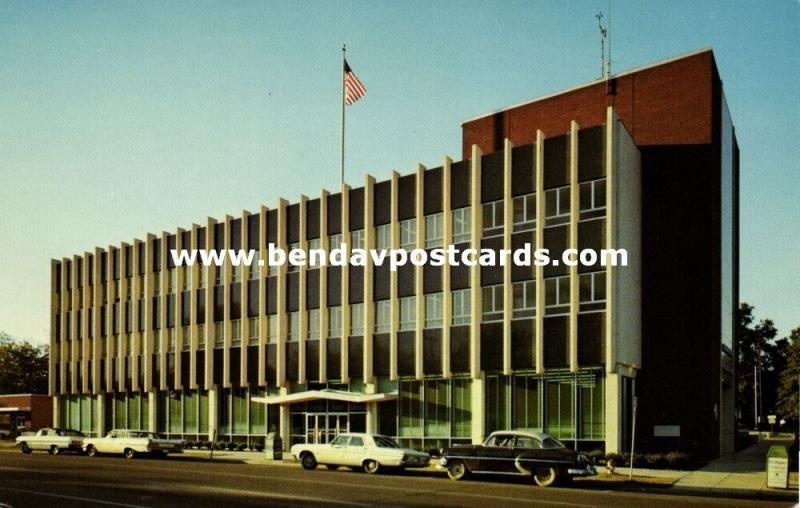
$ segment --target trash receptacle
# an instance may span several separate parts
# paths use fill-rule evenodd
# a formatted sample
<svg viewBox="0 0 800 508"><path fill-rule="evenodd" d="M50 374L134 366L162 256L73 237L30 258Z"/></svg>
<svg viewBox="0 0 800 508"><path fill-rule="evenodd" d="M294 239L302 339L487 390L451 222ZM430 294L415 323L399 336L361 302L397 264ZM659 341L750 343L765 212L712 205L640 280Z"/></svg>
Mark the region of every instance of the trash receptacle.
<svg viewBox="0 0 800 508"><path fill-rule="evenodd" d="M789 460L787 448L784 446L771 446L767 455L767 488L788 488L788 480Z"/></svg>
<svg viewBox="0 0 800 508"><path fill-rule="evenodd" d="M282 447L282 439L279 437L275 437L273 441L273 460L282 460L282 456L283 452Z"/></svg>

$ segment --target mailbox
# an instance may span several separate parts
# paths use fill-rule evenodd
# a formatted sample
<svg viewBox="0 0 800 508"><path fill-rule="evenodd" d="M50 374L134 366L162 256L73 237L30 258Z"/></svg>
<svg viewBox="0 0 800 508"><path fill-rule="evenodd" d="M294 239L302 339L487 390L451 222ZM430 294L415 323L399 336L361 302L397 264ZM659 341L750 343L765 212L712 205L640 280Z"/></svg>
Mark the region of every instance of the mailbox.
<svg viewBox="0 0 800 508"><path fill-rule="evenodd" d="M787 450L785 446L771 446L767 455L767 488L788 488L789 459Z"/></svg>

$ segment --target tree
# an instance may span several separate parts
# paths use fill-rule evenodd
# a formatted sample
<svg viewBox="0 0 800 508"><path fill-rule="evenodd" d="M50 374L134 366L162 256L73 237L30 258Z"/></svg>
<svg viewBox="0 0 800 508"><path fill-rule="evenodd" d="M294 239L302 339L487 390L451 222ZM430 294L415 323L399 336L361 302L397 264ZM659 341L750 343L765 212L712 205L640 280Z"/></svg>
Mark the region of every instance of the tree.
<svg viewBox="0 0 800 508"><path fill-rule="evenodd" d="M13 393L35 393L46 394L48 390L48 346L36 346L27 341L15 338L4 332L0 332L0 393L6 394Z"/></svg>
<svg viewBox="0 0 800 508"><path fill-rule="evenodd" d="M755 376L757 371L759 387L759 413L763 420L765 411L774 411L779 373L783 367L783 357L785 348L780 341L775 341L778 332L771 320L765 319L755 324L754 307L743 302L738 310L735 335L737 356L736 368L737 374L737 406L741 411L741 421L746 424L752 424L757 410L754 405Z"/></svg>
<svg viewBox="0 0 800 508"><path fill-rule="evenodd" d="M786 358L785 366L780 373L777 400L777 411L780 417L789 420L797 421L800 417L798 413L798 407L800 403L798 396L800 393L800 327L793 329L786 341Z"/></svg>

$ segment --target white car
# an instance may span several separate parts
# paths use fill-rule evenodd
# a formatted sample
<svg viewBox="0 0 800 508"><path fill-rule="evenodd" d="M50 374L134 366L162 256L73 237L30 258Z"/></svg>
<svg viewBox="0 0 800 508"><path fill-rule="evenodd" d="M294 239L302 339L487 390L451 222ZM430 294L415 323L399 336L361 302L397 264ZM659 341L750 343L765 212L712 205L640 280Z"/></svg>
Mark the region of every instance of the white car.
<svg viewBox="0 0 800 508"><path fill-rule="evenodd" d="M116 429L109 432L105 437L97 438L88 438L84 440L83 448L87 455L93 457L99 454L122 454L127 458L133 458L138 454L148 454L162 459L169 453L182 453L185 444L183 440L166 439L150 431Z"/></svg>
<svg viewBox="0 0 800 508"><path fill-rule="evenodd" d="M23 454L28 454L34 451L46 451L51 454L56 455L64 451L70 451L81 452L84 436L81 432L69 429L47 428L43 428L32 435L23 435L16 438L16 442Z"/></svg>
<svg viewBox="0 0 800 508"><path fill-rule="evenodd" d="M291 454L300 461L303 468L309 470L315 469L318 464L326 465L328 469L334 470L341 466L347 466L353 469L359 468L370 474L376 473L383 468L391 468L402 469L408 467L427 467L430 460L429 454L409 449L402 448L396 441L386 436L361 433L343 433L327 444L298 444L291 447Z"/></svg>

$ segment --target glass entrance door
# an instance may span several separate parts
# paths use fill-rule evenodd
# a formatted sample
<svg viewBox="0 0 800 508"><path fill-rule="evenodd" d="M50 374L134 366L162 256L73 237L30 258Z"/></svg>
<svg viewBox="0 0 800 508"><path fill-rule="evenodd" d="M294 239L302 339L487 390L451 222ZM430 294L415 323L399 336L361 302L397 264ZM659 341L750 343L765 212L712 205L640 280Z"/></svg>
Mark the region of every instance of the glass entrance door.
<svg viewBox="0 0 800 508"><path fill-rule="evenodd" d="M349 415L346 413L306 413L306 444L324 444L330 442L340 433L349 431Z"/></svg>

